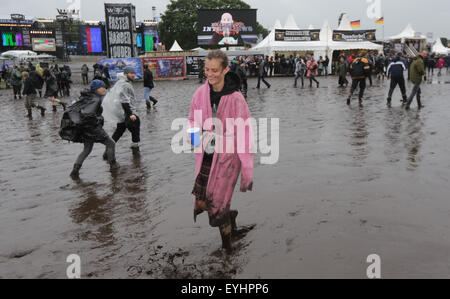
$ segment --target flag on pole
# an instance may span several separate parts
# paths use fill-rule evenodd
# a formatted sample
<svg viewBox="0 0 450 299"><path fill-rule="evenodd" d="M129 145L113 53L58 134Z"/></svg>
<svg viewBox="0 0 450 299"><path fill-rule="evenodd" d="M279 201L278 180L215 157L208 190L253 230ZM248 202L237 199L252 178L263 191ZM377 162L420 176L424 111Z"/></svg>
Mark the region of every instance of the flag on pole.
<svg viewBox="0 0 450 299"><path fill-rule="evenodd" d="M356 20L358 21L353 21L350 23L352 28L360 28L360 20Z"/></svg>
<svg viewBox="0 0 450 299"><path fill-rule="evenodd" d="M376 23L379 24L384 24L384 17L379 18L381 19L376 20Z"/></svg>

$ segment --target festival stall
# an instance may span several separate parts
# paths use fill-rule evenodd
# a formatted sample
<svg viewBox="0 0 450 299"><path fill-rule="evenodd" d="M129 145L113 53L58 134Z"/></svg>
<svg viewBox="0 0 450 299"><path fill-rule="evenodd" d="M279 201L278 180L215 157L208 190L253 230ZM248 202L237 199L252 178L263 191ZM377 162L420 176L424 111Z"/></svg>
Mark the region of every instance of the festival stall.
<svg viewBox="0 0 450 299"><path fill-rule="evenodd" d="M449 55L450 53L450 48L445 47L442 43L441 39L439 37L433 46L432 49L432 53L434 53L440 55Z"/></svg>
<svg viewBox="0 0 450 299"><path fill-rule="evenodd" d="M404 30L399 34L391 37L389 39L394 45L397 44L406 45L411 48L413 48L417 51L419 52L425 49L427 40L426 41L426 36L422 35L420 32L416 32L413 28L411 24L408 24Z"/></svg>

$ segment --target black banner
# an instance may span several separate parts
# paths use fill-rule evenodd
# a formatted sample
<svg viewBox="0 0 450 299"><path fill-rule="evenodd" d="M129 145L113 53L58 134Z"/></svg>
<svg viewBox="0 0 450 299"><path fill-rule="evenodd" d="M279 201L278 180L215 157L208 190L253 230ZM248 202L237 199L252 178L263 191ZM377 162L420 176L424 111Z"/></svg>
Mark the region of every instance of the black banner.
<svg viewBox="0 0 450 299"><path fill-rule="evenodd" d="M107 50L109 58L123 58L136 57L137 54L136 19L135 7L130 4L105 4L106 35L108 48Z"/></svg>
<svg viewBox="0 0 450 299"><path fill-rule="evenodd" d="M247 9L243 10L198 10L198 45L220 45L241 46L245 43L256 43L257 39L257 32L256 9Z"/></svg>
<svg viewBox="0 0 450 299"><path fill-rule="evenodd" d="M189 77L198 77L200 72L200 68L202 61L204 65L205 59L207 57L203 56L187 56L186 59L186 75Z"/></svg>
<svg viewBox="0 0 450 299"><path fill-rule="evenodd" d="M304 41L319 41L320 34L320 30L319 29L309 30L290 30L276 29L275 32L275 41L297 42Z"/></svg>
<svg viewBox="0 0 450 299"><path fill-rule="evenodd" d="M355 42L368 41L376 41L376 36L375 34L376 30L334 30L333 33L333 41Z"/></svg>

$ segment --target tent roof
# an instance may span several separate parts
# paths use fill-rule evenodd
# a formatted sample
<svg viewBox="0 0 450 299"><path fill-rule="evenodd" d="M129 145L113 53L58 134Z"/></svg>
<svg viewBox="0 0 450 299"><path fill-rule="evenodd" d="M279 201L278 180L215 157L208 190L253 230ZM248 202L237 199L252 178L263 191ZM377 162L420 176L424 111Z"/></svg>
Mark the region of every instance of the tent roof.
<svg viewBox="0 0 450 299"><path fill-rule="evenodd" d="M390 40L407 39L419 39L421 40L426 39L426 36L422 35L420 37L416 37L416 31L413 29L411 24L408 24L406 27L400 34L390 37Z"/></svg>
<svg viewBox="0 0 450 299"><path fill-rule="evenodd" d="M271 29L283 29L283 25L282 27L281 23L279 19L277 19L275 23L273 28Z"/></svg>
<svg viewBox="0 0 450 299"><path fill-rule="evenodd" d="M179 45L177 41L175 40L174 44L173 45L169 51L170 52L183 51L183 50Z"/></svg>
<svg viewBox="0 0 450 299"><path fill-rule="evenodd" d="M442 43L440 38L439 37L434 45L433 44L432 51L433 53L440 54L449 55L450 53L450 48L445 47Z"/></svg>
<svg viewBox="0 0 450 299"><path fill-rule="evenodd" d="M340 25L339 24L338 30L353 30L353 29L350 22L347 14L343 14Z"/></svg>
<svg viewBox="0 0 450 299"><path fill-rule="evenodd" d="M313 25L311 23L308 28L308 30L312 30L315 29Z"/></svg>
<svg viewBox="0 0 450 299"><path fill-rule="evenodd" d="M295 20L292 14L290 14L287 19L285 24L284 29L290 29L297 30L300 28L297 25Z"/></svg>

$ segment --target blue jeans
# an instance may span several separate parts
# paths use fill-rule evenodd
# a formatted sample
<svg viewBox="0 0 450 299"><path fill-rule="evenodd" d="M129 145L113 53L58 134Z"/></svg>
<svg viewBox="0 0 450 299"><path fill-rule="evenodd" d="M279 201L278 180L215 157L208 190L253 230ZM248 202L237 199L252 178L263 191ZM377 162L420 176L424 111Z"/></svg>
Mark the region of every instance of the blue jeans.
<svg viewBox="0 0 450 299"><path fill-rule="evenodd" d="M152 89L147 87L144 87L144 97L147 104L149 105L151 104L150 97L150 96Z"/></svg>

